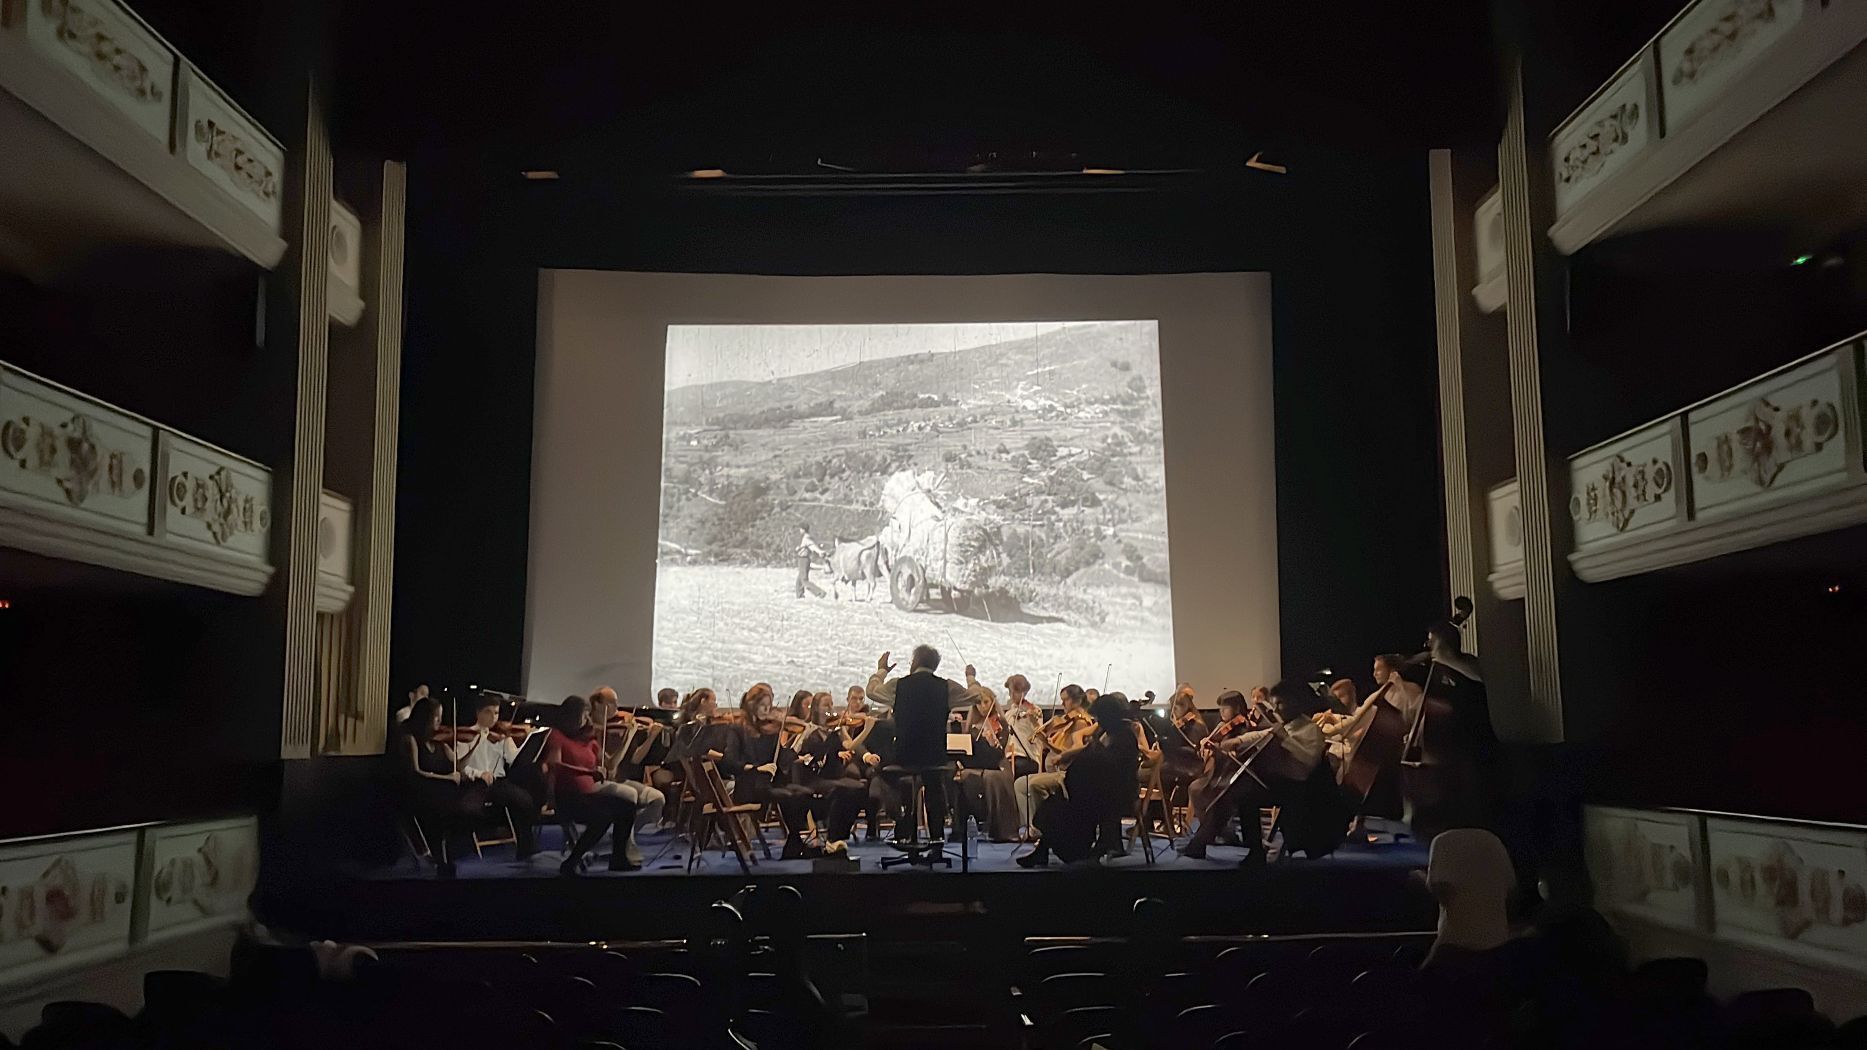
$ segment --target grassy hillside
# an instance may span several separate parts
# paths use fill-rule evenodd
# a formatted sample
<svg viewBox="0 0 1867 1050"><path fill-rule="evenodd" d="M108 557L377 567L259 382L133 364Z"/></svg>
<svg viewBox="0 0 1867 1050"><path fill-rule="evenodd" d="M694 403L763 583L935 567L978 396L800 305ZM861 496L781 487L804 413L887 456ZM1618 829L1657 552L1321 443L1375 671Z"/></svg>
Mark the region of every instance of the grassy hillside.
<svg viewBox="0 0 1867 1050"><path fill-rule="evenodd" d="M889 358L763 382L732 381L679 388L667 393L661 537L695 563L786 564L799 520L809 521L819 538L873 534L883 523L877 500L883 480L896 469L943 471L945 500L955 508L998 522L1016 588L1034 592L1098 564L1133 582L1165 582L1167 559L1157 355L1152 322L1124 322L1065 328L1042 336L945 353Z"/></svg>

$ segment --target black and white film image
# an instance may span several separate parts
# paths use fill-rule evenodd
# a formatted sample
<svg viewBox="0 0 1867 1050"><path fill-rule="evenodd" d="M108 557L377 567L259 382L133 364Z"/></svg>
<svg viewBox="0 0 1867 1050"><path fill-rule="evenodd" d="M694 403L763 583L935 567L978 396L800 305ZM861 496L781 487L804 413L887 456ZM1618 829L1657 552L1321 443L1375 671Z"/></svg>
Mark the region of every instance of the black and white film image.
<svg viewBox="0 0 1867 1050"><path fill-rule="evenodd" d="M1122 322L875 325L678 325L669 327L653 669L656 686L714 687L727 702L756 680L770 681L783 696L798 688L841 690L866 678L879 651L893 650L904 673L908 647L922 641L943 650L943 671L956 678L968 661L989 684L1023 672L1041 694L1061 681L1166 696L1175 682L1156 322Z"/></svg>

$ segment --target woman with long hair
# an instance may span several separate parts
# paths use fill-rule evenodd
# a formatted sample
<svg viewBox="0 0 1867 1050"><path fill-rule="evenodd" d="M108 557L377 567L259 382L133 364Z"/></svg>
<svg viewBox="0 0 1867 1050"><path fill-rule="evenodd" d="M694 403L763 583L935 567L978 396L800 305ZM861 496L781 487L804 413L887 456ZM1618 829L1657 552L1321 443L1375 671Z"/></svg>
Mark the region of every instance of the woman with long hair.
<svg viewBox="0 0 1867 1050"><path fill-rule="evenodd" d="M543 761L546 776L555 793L557 809L573 820L584 822L585 829L575 842L568 845L566 858L560 869L563 875L576 875L583 870L585 857L606 832L613 832L613 845L609 863L610 871L638 871L641 865L628 859L626 847L637 809L633 794L622 791L618 785L604 780L597 743L590 724L588 700L574 694L561 703L555 715L552 735L546 742Z"/></svg>
<svg viewBox="0 0 1867 1050"><path fill-rule="evenodd" d="M424 695L414 701L407 718L402 722L393 745L399 756L407 810L419 821L427 821L435 828L437 841L429 845L436 850L438 876L452 877L456 870L450 852L449 839L467 831L481 817L486 798L486 784L478 779L471 779L458 772L449 751L433 739L441 728L440 705L434 697Z"/></svg>

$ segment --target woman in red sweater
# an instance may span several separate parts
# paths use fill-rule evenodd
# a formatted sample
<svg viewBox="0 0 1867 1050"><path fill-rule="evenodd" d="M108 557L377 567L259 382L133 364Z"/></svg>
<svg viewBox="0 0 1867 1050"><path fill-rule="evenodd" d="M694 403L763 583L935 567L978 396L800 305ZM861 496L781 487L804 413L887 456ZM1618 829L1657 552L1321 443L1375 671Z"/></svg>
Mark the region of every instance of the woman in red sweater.
<svg viewBox="0 0 1867 1050"><path fill-rule="evenodd" d="M613 847L608 866L611 871L636 871L641 866L628 860L623 846L632 826L637 806L632 796L618 790L618 785L605 783L588 714L588 701L582 696L570 696L559 706L554 721L554 731L545 746L543 765L560 813L585 824L585 831L569 847L560 872L568 876L582 872L586 856L606 832L613 830Z"/></svg>

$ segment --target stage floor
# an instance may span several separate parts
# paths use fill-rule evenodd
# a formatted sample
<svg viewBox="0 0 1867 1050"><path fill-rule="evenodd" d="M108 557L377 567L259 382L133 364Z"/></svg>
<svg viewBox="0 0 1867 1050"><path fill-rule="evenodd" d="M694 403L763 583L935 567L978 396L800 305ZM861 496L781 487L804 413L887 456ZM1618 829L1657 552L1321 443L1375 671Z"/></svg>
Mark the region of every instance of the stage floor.
<svg viewBox="0 0 1867 1050"><path fill-rule="evenodd" d="M605 841L583 877L621 880L684 875L745 877L731 853L710 848L689 873L686 843L671 830L662 829L637 836L646 863L640 872L613 873L606 870L608 845ZM1374 821L1367 841L1348 843L1331 856L1314 861L1299 858L1290 862L1298 866L1406 872L1426 866L1427 848L1406 836L1404 827ZM468 855L458 860L456 879L558 878L563 846L562 832L552 827L541 829L540 852L525 862L517 862L513 845L488 847L482 856ZM1151 865L1137 838L1126 857L1105 860L1095 866L1103 871L1204 872L1234 870L1244 855L1243 847L1213 846L1204 859L1188 858L1156 837ZM1024 869L1013 860L1030 852L1030 846L973 839L969 871L983 873L1011 873L1034 876L1066 869L1054 856L1046 869ZM902 865L883 870L881 860L902 855L883 838L875 842L852 841L849 855L859 866L836 875L928 875L928 868ZM779 860L782 844L768 830L772 859L766 859L755 842L750 874L757 876L806 876L815 874L811 859ZM434 878L433 865L406 857L395 865L370 871L366 877L373 879ZM952 866L932 869L935 874L960 873L959 845L946 844Z"/></svg>
<svg viewBox="0 0 1867 1050"><path fill-rule="evenodd" d="M1088 867L1019 868L1012 859L1027 847L976 841L970 870L901 866L882 871L880 860L900 854L884 843L858 844L851 851L859 866L839 872L815 871L810 860L758 860L743 874L732 857L711 849L688 878L684 845L666 830L643 835L640 844L650 864L638 873L608 873L606 848L583 878L560 877L562 833L546 828L538 856L520 865L509 844L458 860L456 878L438 879L432 864L405 856L398 863L275 879L257 904L261 921L319 937L366 942L448 939L584 941L686 936L706 906L753 882L796 885L804 895L806 927L816 932L856 932L909 922L948 923L985 922L1003 936L1081 935L1085 916L1120 917L1141 897L1159 897L1184 916L1187 933L1236 934L1408 931L1431 928L1437 909L1418 875L1428 859L1425 847L1386 828L1371 842L1351 842L1328 858L1280 858L1258 873L1239 869L1242 848L1214 846L1206 859L1190 859L1158 842L1153 865L1135 845L1128 856Z"/></svg>

